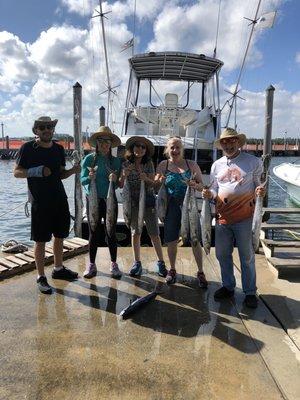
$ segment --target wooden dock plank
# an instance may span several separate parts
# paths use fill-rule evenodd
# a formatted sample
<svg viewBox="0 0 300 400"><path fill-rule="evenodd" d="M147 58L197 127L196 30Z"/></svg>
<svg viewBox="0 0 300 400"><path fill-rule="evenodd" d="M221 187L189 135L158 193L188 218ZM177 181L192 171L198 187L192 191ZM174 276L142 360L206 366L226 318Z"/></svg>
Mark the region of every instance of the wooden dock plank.
<svg viewBox="0 0 300 400"><path fill-rule="evenodd" d="M83 246L88 245L89 241L78 237L73 237L75 238L68 239L68 241L73 243L78 244Z"/></svg>
<svg viewBox="0 0 300 400"><path fill-rule="evenodd" d="M81 245L77 244L64 240L64 244L63 244L67 249L74 250L79 248L82 247Z"/></svg>
<svg viewBox="0 0 300 400"><path fill-rule="evenodd" d="M271 208L265 207L267 208L263 208L263 212L275 213L280 214L294 214L292 213L299 214L300 212L300 208L275 208L269 207Z"/></svg>
<svg viewBox="0 0 300 400"><path fill-rule="evenodd" d="M261 228L262 229L266 229L264 230L271 229L290 229L294 230L295 229L299 229L300 231L300 224L280 224L266 223L262 223Z"/></svg>
<svg viewBox="0 0 300 400"><path fill-rule="evenodd" d="M279 247L296 248L300 248L300 241L283 241L267 239L261 239L267 246L272 247Z"/></svg>
<svg viewBox="0 0 300 400"><path fill-rule="evenodd" d="M294 258L291 259L290 257L289 259L274 257L270 257L267 259L275 268L278 267L285 267L283 266L292 267L300 267L300 259Z"/></svg>
<svg viewBox="0 0 300 400"><path fill-rule="evenodd" d="M9 268L9 269L14 268L19 265L15 263L6 259L6 258L1 257L0 260L0 265L2 265Z"/></svg>
<svg viewBox="0 0 300 400"><path fill-rule="evenodd" d="M26 255L25 255L22 253L19 253L15 254L15 256L16 257L28 262L29 263L34 262L34 258L30 256Z"/></svg>
<svg viewBox="0 0 300 400"><path fill-rule="evenodd" d="M19 265L20 266L22 266L28 264L28 261L26 261L16 257L17 256L7 256L9 257L5 257L5 259L13 262Z"/></svg>

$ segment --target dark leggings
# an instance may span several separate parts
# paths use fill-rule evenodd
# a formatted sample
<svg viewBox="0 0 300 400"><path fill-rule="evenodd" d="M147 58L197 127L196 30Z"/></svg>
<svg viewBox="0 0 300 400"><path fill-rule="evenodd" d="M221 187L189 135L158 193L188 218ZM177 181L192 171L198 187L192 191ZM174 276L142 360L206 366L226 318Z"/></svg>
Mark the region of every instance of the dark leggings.
<svg viewBox="0 0 300 400"><path fill-rule="evenodd" d="M98 203L99 207L99 220L96 228L94 232L92 230L89 223L89 252L90 262L93 263L95 262L97 251L98 246L99 236L103 234L101 227L102 218L104 222L103 226L105 236L105 240L108 246L110 254L111 260L112 262L116 262L117 254L117 241L115 231L109 236L106 229L106 203L105 199L100 198ZM89 202L87 197L87 215L89 215Z"/></svg>

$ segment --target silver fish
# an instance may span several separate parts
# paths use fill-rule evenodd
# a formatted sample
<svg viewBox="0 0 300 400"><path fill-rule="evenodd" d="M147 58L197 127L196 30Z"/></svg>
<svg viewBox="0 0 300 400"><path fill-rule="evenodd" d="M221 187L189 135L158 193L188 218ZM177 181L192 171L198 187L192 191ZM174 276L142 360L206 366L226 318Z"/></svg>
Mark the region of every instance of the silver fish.
<svg viewBox="0 0 300 400"><path fill-rule="evenodd" d="M124 183L124 184L122 192L123 208L123 215L126 226L130 229L131 225L131 197L129 180L126 177Z"/></svg>
<svg viewBox="0 0 300 400"><path fill-rule="evenodd" d="M138 229L140 234L142 233L144 222L145 201L146 194L145 183L142 179L141 181L139 199L138 221Z"/></svg>
<svg viewBox="0 0 300 400"><path fill-rule="evenodd" d="M210 203L209 199L203 199L202 208L200 218L201 231L202 241L202 245L204 250L207 255L210 253L211 243L212 218L211 211Z"/></svg>
<svg viewBox="0 0 300 400"><path fill-rule="evenodd" d="M187 186L185 195L182 207L181 216L181 236L183 241L185 241L189 239L190 228L189 219L189 208L191 192L191 187Z"/></svg>
<svg viewBox="0 0 300 400"><path fill-rule="evenodd" d="M163 183L160 188L158 192L156 203L157 203L157 208L158 216L162 223L163 222L164 222L166 214L167 209L168 197L166 187L164 183Z"/></svg>
<svg viewBox="0 0 300 400"><path fill-rule="evenodd" d="M253 248L255 252L259 249L260 237L261 226L263 214L263 197L256 197L255 200L255 206L252 224L252 242ZM267 180L262 184L260 186L264 187L266 185L267 181Z"/></svg>
<svg viewBox="0 0 300 400"><path fill-rule="evenodd" d="M118 207L116 195L115 190L115 185L113 181L110 181L109 186L106 202L106 227L109 237L112 234L115 228L117 221L117 215Z"/></svg>
<svg viewBox="0 0 300 400"><path fill-rule="evenodd" d="M196 196L195 189L191 188L190 191L190 199L189 204L188 213L190 228L190 237L192 245L195 246L199 243L200 236L199 221L199 216Z"/></svg>
<svg viewBox="0 0 300 400"><path fill-rule="evenodd" d="M143 307L156 297L158 293L155 290L147 295L137 299L133 302L127 307L121 311L120 316L124 319L128 318L130 315L134 313L138 310Z"/></svg>
<svg viewBox="0 0 300 400"><path fill-rule="evenodd" d="M99 217L98 203L98 199L96 181L96 172L93 177L91 177L91 181L90 183L88 199L89 203L89 216L88 214L90 226L92 231L95 231L96 228L98 223ZM94 170L95 173L98 167L96 165L94 168L88 167L88 171Z"/></svg>

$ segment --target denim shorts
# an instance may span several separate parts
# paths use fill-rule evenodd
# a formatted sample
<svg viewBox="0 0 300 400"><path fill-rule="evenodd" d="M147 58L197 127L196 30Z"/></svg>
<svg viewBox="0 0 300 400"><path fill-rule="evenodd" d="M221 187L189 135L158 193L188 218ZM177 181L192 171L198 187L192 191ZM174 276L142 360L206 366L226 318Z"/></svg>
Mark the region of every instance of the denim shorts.
<svg viewBox="0 0 300 400"><path fill-rule="evenodd" d="M146 226L147 232L149 236L155 236L159 235L158 217L156 208L154 207L145 207L144 216L144 221ZM131 233L134 234L141 234L138 229L138 206L132 207L131 216Z"/></svg>
<svg viewBox="0 0 300 400"><path fill-rule="evenodd" d="M179 239L181 226L181 211L184 198L178 198L170 196L168 201L168 205L164 225L164 242L167 243L175 241Z"/></svg>

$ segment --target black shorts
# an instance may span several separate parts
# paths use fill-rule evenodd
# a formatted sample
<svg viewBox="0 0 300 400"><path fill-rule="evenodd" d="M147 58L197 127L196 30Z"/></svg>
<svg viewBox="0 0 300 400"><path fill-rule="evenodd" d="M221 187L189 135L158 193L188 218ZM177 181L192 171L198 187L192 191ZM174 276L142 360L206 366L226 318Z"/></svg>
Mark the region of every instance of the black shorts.
<svg viewBox="0 0 300 400"><path fill-rule="evenodd" d="M31 240L38 242L47 242L51 240L52 235L57 238L65 238L69 236L70 224L70 215L68 203L67 199L62 199L59 203L44 205L33 202L31 209Z"/></svg>

